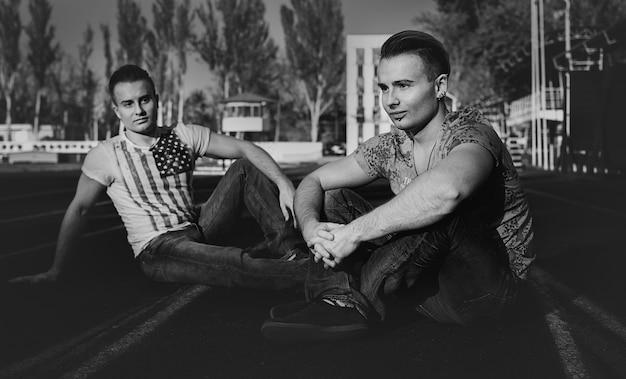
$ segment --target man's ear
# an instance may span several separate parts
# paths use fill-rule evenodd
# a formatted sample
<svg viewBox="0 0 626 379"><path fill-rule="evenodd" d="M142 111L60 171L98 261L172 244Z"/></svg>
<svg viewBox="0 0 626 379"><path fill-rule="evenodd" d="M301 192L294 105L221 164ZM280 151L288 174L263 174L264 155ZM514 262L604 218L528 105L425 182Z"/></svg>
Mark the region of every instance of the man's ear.
<svg viewBox="0 0 626 379"><path fill-rule="evenodd" d="M113 101L112 106L112 108L117 117L117 118L121 120L121 115L120 117L119 111L117 106Z"/></svg>
<svg viewBox="0 0 626 379"><path fill-rule="evenodd" d="M447 91L448 77L448 75L447 74L440 74L435 80L436 89L438 98L444 97Z"/></svg>

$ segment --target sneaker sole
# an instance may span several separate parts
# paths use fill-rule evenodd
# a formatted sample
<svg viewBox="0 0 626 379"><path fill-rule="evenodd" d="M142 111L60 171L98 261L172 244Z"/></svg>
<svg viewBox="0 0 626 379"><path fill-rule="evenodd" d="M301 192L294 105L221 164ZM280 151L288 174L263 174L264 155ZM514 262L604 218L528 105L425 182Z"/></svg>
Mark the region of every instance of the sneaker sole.
<svg viewBox="0 0 626 379"><path fill-rule="evenodd" d="M283 343L296 343L313 342L336 341L352 339L366 335L370 328L365 324L358 324L335 326L323 326L308 324L302 324L284 323L272 320L268 320L262 326L261 331L264 337L271 341Z"/></svg>
<svg viewBox="0 0 626 379"><path fill-rule="evenodd" d="M308 303L305 301L299 301L297 302L280 305L275 306L270 309L269 313L270 319L276 319L284 317L289 315L302 309L306 307Z"/></svg>

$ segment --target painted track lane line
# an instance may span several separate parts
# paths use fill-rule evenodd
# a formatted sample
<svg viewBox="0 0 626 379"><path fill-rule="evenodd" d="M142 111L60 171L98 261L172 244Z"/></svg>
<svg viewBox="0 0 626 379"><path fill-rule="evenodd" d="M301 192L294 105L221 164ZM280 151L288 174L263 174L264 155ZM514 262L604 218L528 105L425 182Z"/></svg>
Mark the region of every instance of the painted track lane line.
<svg viewBox="0 0 626 379"><path fill-rule="evenodd" d="M0 263L3 259L12 257L18 255L31 253L40 250L48 249L56 247L56 242L48 243L20 250L6 253L0 256ZM119 230L124 228L121 224L116 226L96 231L83 234L81 238L91 237L110 232Z"/></svg>
<svg viewBox="0 0 626 379"><path fill-rule="evenodd" d="M540 286L533 282L530 283L535 289L546 312L544 317L549 330L552 336L566 377L571 379L586 378L591 377L587 369L583 363L581 354L570 330L570 325L565 320L562 312L555 299L551 296Z"/></svg>
<svg viewBox="0 0 626 379"><path fill-rule="evenodd" d="M157 309L161 310L171 308L173 303L172 299L178 299L184 297L189 298L190 293L197 296L210 290L210 287L196 286L180 288L171 294L130 310L118 317L95 327L77 336L46 350L39 354L16 363L0 371L0 378L33 377L49 377L49 373L57 367L87 352L94 343L105 338L121 327L138 323L140 319L144 318Z"/></svg>
<svg viewBox="0 0 626 379"><path fill-rule="evenodd" d="M569 288L564 284L559 281L544 270L538 267L533 267L533 278L537 280L540 284L549 286L561 294L571 299L572 303L590 317L603 326L616 336L626 343L626 326L614 316L584 296L576 296L573 290Z"/></svg>
<svg viewBox="0 0 626 379"><path fill-rule="evenodd" d="M142 324L115 342L107 346L90 359L74 370L66 373L60 378L87 378L94 374L107 365L113 360L117 359L143 340L147 336L153 332L162 324L201 295L208 291L211 287L201 286L193 286L183 293L175 296L175 300Z"/></svg>
<svg viewBox="0 0 626 379"><path fill-rule="evenodd" d="M49 195L68 194L75 194L75 189L70 190L64 189L60 189L62 190L44 191L46 192L30 193L21 195L9 196L0 198L0 202L7 202L32 198L48 196Z"/></svg>
<svg viewBox="0 0 626 379"><path fill-rule="evenodd" d="M64 210L59 210L53 211L34 214L23 216L6 219L0 219L0 225L5 224L22 221L25 221L35 219L52 216L61 215L65 213L67 209L62 209ZM95 206L101 206L111 204L111 201L104 201L100 202L96 202Z"/></svg>

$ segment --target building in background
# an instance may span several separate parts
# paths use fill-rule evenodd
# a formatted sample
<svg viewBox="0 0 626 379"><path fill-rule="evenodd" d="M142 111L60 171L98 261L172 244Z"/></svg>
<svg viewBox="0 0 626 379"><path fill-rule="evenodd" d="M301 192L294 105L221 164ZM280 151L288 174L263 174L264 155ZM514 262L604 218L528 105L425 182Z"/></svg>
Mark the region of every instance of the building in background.
<svg viewBox="0 0 626 379"><path fill-rule="evenodd" d="M376 135L390 131L391 121L382 108L379 88L377 84L377 72L380 48L390 35L348 35L346 45L346 154L350 154L362 142Z"/></svg>

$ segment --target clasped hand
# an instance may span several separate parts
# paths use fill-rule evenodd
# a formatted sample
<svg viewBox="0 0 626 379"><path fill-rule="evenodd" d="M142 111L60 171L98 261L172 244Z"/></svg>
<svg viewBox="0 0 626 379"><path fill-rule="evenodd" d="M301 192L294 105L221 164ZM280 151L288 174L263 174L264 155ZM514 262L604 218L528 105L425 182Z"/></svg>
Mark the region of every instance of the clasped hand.
<svg viewBox="0 0 626 379"><path fill-rule="evenodd" d="M316 263L323 262L325 268L335 268L344 259L356 250L359 244L354 238L353 232L351 233L349 225L326 222L327 223L319 223L309 231L305 237L309 248L314 255L314 259Z"/></svg>

